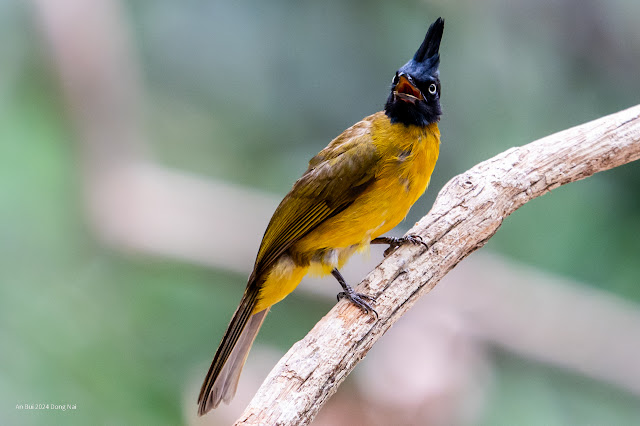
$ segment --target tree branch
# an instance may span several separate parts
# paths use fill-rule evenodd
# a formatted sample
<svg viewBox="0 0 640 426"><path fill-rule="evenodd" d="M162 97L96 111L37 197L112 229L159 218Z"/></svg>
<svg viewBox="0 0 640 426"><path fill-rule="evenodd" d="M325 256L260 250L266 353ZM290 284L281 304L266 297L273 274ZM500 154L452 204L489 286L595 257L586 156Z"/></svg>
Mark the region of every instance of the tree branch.
<svg viewBox="0 0 640 426"><path fill-rule="evenodd" d="M346 301L339 302L302 340L296 343L272 370L236 424L263 424L296 425L310 423L321 407L373 345L420 297L429 292L443 276L468 255L485 244L496 232L505 218L527 202L560 186L627 163L640 158L640 105L549 136L521 147L510 149L478 165L449 181L440 192L430 212L408 232L421 235L429 247L428 251L419 246L404 246L387 258L363 280L357 290L376 298L375 308L380 316L377 322Z"/></svg>

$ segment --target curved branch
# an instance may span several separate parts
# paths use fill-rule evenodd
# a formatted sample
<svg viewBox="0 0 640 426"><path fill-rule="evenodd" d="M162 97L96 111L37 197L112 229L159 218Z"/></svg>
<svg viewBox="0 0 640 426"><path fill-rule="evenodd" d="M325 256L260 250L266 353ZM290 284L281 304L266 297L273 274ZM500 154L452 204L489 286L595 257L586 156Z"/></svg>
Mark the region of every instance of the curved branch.
<svg viewBox="0 0 640 426"><path fill-rule="evenodd" d="M346 301L339 302L302 340L296 343L272 370L243 414L236 424L263 424L296 425L310 423L321 407L373 345L420 297L429 292L443 276L468 255L485 244L496 232L505 218L527 202L560 186L624 164L640 158L640 105L549 136L521 147L510 149L478 165L449 181L440 192L430 212L408 232L421 235L430 248L403 246L387 258L363 280L357 290L377 298L374 307L380 316L377 321Z"/></svg>

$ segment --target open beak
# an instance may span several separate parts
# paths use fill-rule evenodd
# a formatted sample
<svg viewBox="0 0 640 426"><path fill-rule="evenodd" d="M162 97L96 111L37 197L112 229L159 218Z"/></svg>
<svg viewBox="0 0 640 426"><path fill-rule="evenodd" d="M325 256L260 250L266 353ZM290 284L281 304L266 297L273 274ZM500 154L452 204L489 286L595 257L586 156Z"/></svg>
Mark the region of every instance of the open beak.
<svg viewBox="0 0 640 426"><path fill-rule="evenodd" d="M395 86L393 90L393 94L398 98L406 102L414 104L420 100L424 100L424 97L420 90L418 89L407 74L402 73L398 75L398 82Z"/></svg>

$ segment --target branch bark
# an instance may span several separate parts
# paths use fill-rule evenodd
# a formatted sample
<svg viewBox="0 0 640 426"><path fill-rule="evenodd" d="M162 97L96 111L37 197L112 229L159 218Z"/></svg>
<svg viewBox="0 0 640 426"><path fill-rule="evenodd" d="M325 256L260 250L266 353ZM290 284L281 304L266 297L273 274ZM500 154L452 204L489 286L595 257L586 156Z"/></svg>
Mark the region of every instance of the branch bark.
<svg viewBox="0 0 640 426"><path fill-rule="evenodd" d="M481 247L495 234L505 218L527 202L560 186L630 162L640 158L640 105L546 137L524 146L510 149L453 178L441 190L431 210L408 232L421 235L429 247L428 251L419 246L404 246L388 257L362 281L357 291L376 297L375 308L379 315L377 322L346 301L339 302L303 339L295 344L272 370L239 420L235 425L264 424L292 425L309 424L322 406L373 345L419 298L427 293L454 267L469 254Z"/></svg>

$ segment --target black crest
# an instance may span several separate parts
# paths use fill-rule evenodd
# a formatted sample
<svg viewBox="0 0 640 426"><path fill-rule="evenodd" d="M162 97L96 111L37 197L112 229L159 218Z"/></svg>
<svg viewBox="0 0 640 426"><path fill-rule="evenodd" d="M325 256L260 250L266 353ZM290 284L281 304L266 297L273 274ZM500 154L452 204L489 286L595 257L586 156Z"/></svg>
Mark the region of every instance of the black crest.
<svg viewBox="0 0 640 426"><path fill-rule="evenodd" d="M440 92L439 67L440 59L439 50L444 28L444 22L443 18L438 18L429 28L422 43L411 60L404 65L397 71L391 88L391 92L385 106L385 112L392 122L424 126L438 121L442 113L440 105ZM411 96L403 96L404 91L408 84L399 84L403 77L411 83Z"/></svg>

